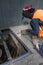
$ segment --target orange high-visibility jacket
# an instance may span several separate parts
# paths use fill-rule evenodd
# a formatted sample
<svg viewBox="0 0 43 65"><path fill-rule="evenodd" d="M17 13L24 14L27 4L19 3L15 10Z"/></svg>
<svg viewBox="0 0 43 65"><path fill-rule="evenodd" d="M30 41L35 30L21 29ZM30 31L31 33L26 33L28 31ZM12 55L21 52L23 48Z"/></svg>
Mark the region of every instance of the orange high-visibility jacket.
<svg viewBox="0 0 43 65"><path fill-rule="evenodd" d="M42 22L43 20L43 10L41 9L37 10L36 10L34 14L32 19L37 18L39 18Z"/></svg>
<svg viewBox="0 0 43 65"><path fill-rule="evenodd" d="M33 19L36 18L34 19L39 18L42 22L43 20L43 10L39 9L40 10L36 10L33 16ZM38 36L39 38L43 38L43 30L39 30ZM43 29L43 26L42 27Z"/></svg>

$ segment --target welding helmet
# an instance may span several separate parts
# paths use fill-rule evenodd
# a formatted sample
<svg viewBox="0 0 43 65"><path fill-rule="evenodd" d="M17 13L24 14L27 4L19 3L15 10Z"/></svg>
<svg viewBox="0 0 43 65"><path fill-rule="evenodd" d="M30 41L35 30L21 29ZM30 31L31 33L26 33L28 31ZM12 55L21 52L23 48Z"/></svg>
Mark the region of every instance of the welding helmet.
<svg viewBox="0 0 43 65"><path fill-rule="evenodd" d="M29 18L32 19L33 14L35 10L36 9L31 6L25 6L23 9L22 13L23 17Z"/></svg>

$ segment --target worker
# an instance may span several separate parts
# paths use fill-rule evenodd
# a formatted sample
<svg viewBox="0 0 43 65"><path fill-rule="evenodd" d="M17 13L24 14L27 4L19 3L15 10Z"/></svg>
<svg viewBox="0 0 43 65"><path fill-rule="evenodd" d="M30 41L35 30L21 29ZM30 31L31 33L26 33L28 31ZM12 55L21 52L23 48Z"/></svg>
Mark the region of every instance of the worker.
<svg viewBox="0 0 43 65"><path fill-rule="evenodd" d="M37 10L31 6L25 6L23 9L22 13L23 17L25 17L31 19L30 24L30 25L32 29L28 29L27 31L34 35L38 35L39 31L39 26L41 26L42 25L43 27L43 10L41 9L37 9Z"/></svg>

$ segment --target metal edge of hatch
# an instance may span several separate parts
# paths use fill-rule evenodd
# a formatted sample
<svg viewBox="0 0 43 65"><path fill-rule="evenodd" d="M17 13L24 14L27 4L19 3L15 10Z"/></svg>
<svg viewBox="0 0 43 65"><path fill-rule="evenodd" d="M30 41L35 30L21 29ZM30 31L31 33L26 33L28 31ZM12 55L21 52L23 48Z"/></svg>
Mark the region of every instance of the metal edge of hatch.
<svg viewBox="0 0 43 65"><path fill-rule="evenodd" d="M20 44L21 42L21 44L27 52L24 54L14 59L12 59L2 64L0 64L1 65L8 65L18 61L25 57L29 56L29 55L33 54L30 49L26 46L22 40L18 38L18 36L14 33L13 32L13 31L9 29L11 33L12 34L13 34L16 39L17 39Z"/></svg>

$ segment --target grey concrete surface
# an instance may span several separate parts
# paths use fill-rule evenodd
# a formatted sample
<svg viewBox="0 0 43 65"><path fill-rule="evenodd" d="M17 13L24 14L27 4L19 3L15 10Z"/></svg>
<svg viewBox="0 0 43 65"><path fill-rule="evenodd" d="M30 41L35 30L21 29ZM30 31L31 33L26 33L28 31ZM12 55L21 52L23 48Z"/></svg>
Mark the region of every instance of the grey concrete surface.
<svg viewBox="0 0 43 65"><path fill-rule="evenodd" d="M21 22L22 15L22 11L23 7L27 5L31 5L37 9L38 8L39 8L43 9L43 0L0 0L0 29L9 27L17 25L21 25L24 21L31 21L28 19L29 20L25 19L22 21Z"/></svg>

